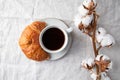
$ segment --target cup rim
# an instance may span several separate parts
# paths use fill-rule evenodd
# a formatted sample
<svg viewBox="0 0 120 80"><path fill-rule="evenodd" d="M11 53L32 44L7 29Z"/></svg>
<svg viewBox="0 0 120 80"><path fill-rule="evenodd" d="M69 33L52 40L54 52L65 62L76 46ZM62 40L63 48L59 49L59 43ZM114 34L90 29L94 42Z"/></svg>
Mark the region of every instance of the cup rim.
<svg viewBox="0 0 120 80"><path fill-rule="evenodd" d="M67 32L63 29L59 27L57 27L54 25L49 25L47 26L41 31L39 39L40 47L41 45L42 49L49 53L57 53L62 51L63 50L64 50L68 43L68 37ZM65 39L63 44L62 47L56 50L51 50L45 47L42 41L43 33L44 35L45 31L46 31L51 28L57 28L63 32Z"/></svg>

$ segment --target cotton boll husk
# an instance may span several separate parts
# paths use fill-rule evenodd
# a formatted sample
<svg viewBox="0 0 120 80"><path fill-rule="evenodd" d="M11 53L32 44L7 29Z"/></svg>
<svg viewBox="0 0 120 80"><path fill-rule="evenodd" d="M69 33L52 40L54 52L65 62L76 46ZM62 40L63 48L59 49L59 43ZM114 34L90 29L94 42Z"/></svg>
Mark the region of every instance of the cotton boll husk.
<svg viewBox="0 0 120 80"><path fill-rule="evenodd" d="M92 22L93 18L93 14L89 15L86 15L86 16L82 18L82 23L85 27L89 27L87 26Z"/></svg>
<svg viewBox="0 0 120 80"><path fill-rule="evenodd" d="M107 74L105 73L107 72L102 72L101 75L101 80L111 80Z"/></svg>
<svg viewBox="0 0 120 80"><path fill-rule="evenodd" d="M85 0L83 1L83 5L84 5L88 8L90 4L91 0ZM96 6L96 0L93 0L93 1Z"/></svg>
<svg viewBox="0 0 120 80"><path fill-rule="evenodd" d="M97 78L97 75L94 73L92 73L90 77L94 80L98 79Z"/></svg>
<svg viewBox="0 0 120 80"><path fill-rule="evenodd" d="M101 42L101 46L104 47L109 46L115 44L115 40L114 39L110 34L106 34L105 36L104 34L103 40Z"/></svg>
<svg viewBox="0 0 120 80"><path fill-rule="evenodd" d="M82 6L84 5L80 5L78 8L78 12L82 17L86 16L89 12L90 11L86 9Z"/></svg>
<svg viewBox="0 0 120 80"><path fill-rule="evenodd" d="M81 16L78 14L76 15L75 15L74 19L74 23L76 27L78 27L82 20Z"/></svg>

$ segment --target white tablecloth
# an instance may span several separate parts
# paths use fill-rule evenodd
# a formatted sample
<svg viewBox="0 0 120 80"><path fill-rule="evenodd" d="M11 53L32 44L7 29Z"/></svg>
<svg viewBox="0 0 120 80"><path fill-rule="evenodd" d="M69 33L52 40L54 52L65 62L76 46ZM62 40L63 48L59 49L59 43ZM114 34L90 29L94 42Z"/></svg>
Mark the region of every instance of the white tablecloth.
<svg viewBox="0 0 120 80"><path fill-rule="evenodd" d="M85 69L81 68L80 63L82 59L89 57L93 57L93 52L91 44L89 37L88 37L79 31L71 22L72 21L74 16L77 12L77 8L81 3L84 0L0 0L0 80L91 80L89 74ZM28 59L22 52L18 44L18 40L20 36L21 32L22 32L26 25L30 24L32 21L44 18L58 18L63 20L69 25L74 28L73 35L73 43L70 50L69 51L66 56L59 60L55 61L50 61L36 62ZM111 48L105 48L100 51L100 52L109 56L113 62L113 68L109 73L109 74L112 78L112 80L119 80L120 70L120 55L119 57L120 51L120 4L120 0L97 0L98 4L97 9L98 14L99 13L100 17L98 22L98 26L106 28L108 32L114 36L116 41L116 45Z"/></svg>

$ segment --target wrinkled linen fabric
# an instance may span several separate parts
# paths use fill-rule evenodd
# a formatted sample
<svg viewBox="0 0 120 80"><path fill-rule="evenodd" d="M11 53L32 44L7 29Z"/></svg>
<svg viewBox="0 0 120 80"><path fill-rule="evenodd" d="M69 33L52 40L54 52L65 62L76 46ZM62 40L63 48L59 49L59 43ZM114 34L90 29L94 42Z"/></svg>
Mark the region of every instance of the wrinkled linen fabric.
<svg viewBox="0 0 120 80"><path fill-rule="evenodd" d="M74 17L77 13L78 7L82 2L84 0L0 0L0 80L92 80L89 73L85 69L81 68L81 61L86 58L93 57L94 57L93 52L92 46L90 38L77 29L72 22ZM54 61L49 61L37 62L30 60L24 55L19 46L18 43L19 38L24 28L33 21L42 19L44 18L58 18L64 20L69 26L74 28L73 33L72 31L73 38L73 42L71 47L67 54L62 58L58 60ZM101 49L100 53L104 54L109 56L113 62L113 68L109 73L110 77L111 76L112 80L119 80L120 68L119 69L120 65L119 63L120 59L119 52L120 54L120 15L119 17L120 11L120 0L97 0L98 5L97 8L97 12L100 16L99 20L98 21L98 26L100 27L104 27L107 31L109 33L114 36L116 43L117 44L110 48L105 48Z"/></svg>

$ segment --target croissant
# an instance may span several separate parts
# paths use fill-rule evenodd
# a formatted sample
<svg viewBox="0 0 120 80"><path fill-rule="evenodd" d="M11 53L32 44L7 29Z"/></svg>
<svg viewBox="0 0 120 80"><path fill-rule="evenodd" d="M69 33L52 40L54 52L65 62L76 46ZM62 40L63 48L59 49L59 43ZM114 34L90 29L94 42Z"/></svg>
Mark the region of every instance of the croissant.
<svg viewBox="0 0 120 80"><path fill-rule="evenodd" d="M39 43L39 36L41 31L46 25L46 23L44 22L36 21L26 27L22 33L20 39L19 40L19 44L21 48L24 53L28 58L33 60L40 61L46 60L50 58L49 54L44 51L41 47Z"/></svg>

